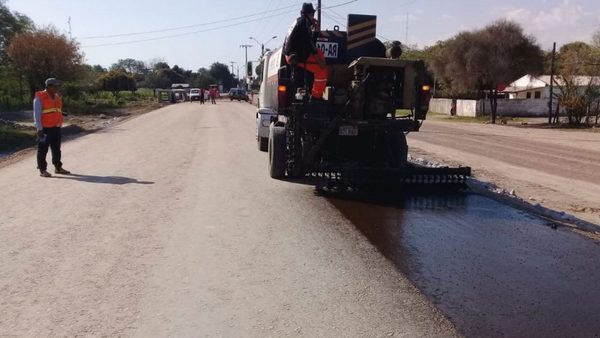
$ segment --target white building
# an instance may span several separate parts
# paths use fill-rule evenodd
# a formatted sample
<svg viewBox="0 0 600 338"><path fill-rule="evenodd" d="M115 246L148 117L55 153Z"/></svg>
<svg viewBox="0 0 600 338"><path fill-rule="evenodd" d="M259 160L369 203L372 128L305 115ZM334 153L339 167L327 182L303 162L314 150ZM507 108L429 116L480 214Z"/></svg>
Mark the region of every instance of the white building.
<svg viewBox="0 0 600 338"><path fill-rule="evenodd" d="M536 76L528 74L510 84L503 92L508 94L509 99L549 99L550 95L550 75L546 75ZM574 80L578 85L583 87L588 85L592 81L596 84L600 84L600 78L588 76L576 76ZM564 83L560 77L555 77L555 87ZM557 91L555 88L555 94Z"/></svg>

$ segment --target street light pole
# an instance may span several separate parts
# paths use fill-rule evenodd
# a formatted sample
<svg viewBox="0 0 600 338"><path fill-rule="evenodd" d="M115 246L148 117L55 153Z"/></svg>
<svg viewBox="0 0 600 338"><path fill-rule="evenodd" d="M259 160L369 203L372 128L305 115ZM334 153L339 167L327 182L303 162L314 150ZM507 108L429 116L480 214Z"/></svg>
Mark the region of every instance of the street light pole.
<svg viewBox="0 0 600 338"><path fill-rule="evenodd" d="M245 64L247 68L248 62L248 48L251 48L252 46L253 45L243 44L239 46L241 47L239 48L244 48L245 50ZM246 85L248 82L248 77L247 75L245 76L246 80ZM238 71L238 81L239 79L239 69Z"/></svg>
<svg viewBox="0 0 600 338"><path fill-rule="evenodd" d="M269 43L271 41L277 38L277 36L274 36L267 41L268 42L262 43L255 38L253 37L248 38L255 41L261 46L261 56L264 55L265 51L265 45Z"/></svg>
<svg viewBox="0 0 600 338"><path fill-rule="evenodd" d="M234 64L235 64L238 62L230 61L231 67L231 73L234 77L235 75L234 68Z"/></svg>

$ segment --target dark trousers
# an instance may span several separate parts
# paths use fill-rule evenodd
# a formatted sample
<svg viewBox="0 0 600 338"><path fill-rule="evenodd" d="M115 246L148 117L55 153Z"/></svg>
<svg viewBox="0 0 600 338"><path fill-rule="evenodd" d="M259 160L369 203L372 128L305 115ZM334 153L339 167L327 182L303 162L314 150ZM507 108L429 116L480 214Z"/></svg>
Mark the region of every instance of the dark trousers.
<svg viewBox="0 0 600 338"><path fill-rule="evenodd" d="M51 149L52 159L52 163L54 166L59 168L62 167L61 156L61 127L55 127L53 128L44 128L43 131L46 136L45 142L38 141L37 164L39 170L47 170L47 166L46 157L49 148Z"/></svg>

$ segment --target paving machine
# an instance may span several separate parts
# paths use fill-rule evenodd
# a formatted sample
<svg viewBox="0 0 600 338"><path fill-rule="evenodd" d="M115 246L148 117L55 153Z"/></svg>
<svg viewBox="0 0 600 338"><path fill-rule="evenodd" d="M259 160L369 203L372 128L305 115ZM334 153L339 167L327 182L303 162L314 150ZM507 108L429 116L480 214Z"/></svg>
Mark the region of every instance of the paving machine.
<svg viewBox="0 0 600 338"><path fill-rule="evenodd" d="M348 15L348 32L335 28L314 33L315 45L325 53L329 75L329 79L323 100L312 100L309 94L313 78L312 74L295 65L286 64L281 48L264 56L259 111L269 111L268 136L269 170L272 179L316 177L318 189L357 188L379 184L386 186L404 185L460 186L472 172L468 167L448 168L431 168L409 163L406 135L411 132L418 132L428 112L432 82L426 71L424 62L400 60L402 48L398 41L386 46L376 38L376 17L368 15Z"/></svg>

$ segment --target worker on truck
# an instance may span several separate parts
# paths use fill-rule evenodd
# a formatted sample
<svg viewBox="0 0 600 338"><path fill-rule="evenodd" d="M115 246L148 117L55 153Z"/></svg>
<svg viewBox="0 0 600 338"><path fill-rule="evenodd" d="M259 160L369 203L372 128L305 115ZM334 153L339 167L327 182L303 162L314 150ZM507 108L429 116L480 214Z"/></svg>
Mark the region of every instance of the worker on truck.
<svg viewBox="0 0 600 338"><path fill-rule="evenodd" d="M302 6L301 15L290 29L284 43L283 50L287 64L296 65L314 74L314 81L311 93L313 99L322 99L326 87L328 76L328 72L323 51L316 47L313 38L313 31L317 26L317 22L314 17L315 11L311 3L304 3Z"/></svg>

